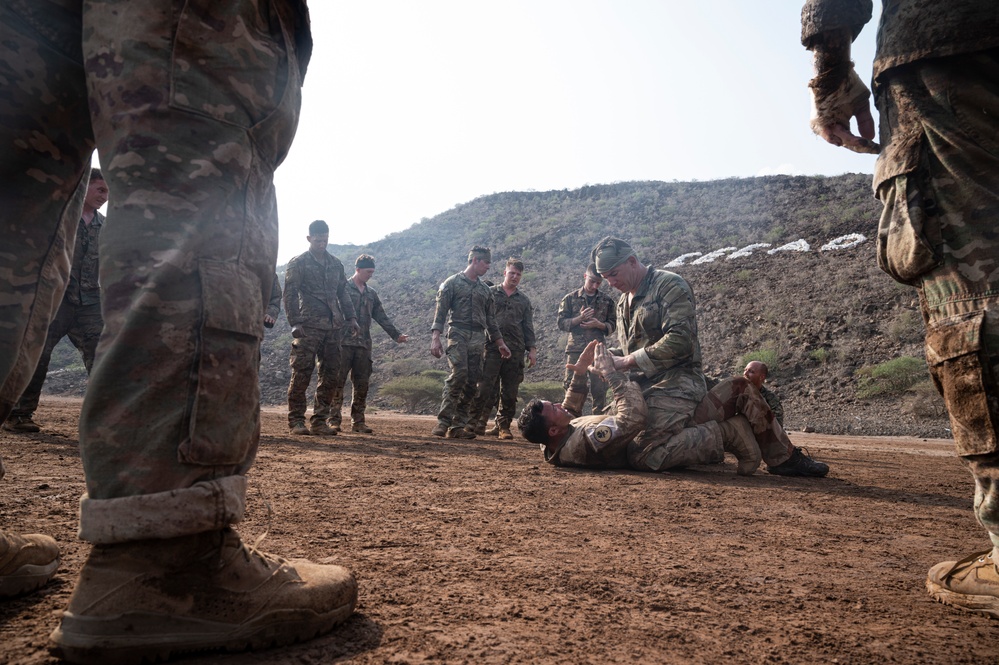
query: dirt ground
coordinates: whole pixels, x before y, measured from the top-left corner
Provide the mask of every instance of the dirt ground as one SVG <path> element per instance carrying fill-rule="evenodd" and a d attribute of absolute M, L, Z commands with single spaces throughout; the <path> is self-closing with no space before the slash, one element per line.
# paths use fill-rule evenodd
<path fill-rule="evenodd" d="M 792 439 L 831 466 L 830 476 L 819 480 L 734 475 L 734 462 L 667 474 L 565 470 L 545 465 L 537 448 L 522 439 L 451 441 L 429 437 L 433 419 L 380 413 L 369 416 L 374 435 L 347 434 L 328 439 L 288 436 L 283 410 L 266 409 L 258 460 L 251 473 L 248 516 L 238 529 L 250 541 L 267 531 L 264 551 L 345 565 L 356 571 L 362 585 L 357 613 L 333 634 L 292 648 L 185 659 L 186 663 L 620 663 L 740 662 L 755 663 L 979 663 L 999 660 L 998 624 L 933 602 L 923 588 L 926 571 L 933 563 L 989 547 L 971 512 L 972 482 L 946 440 L 792 434 Z M 84 489 L 76 433 L 80 401 L 49 397 L 35 416 L 45 431 L 32 435 L 0 434 L 0 448 L 9 472 L 0 486 L 0 525 L 15 532 L 40 531 L 55 536 L 64 551 L 60 573 L 41 592 L 0 604 L 0 663 L 50 663 L 46 645 L 89 547 L 76 539 L 78 499 Z"/>

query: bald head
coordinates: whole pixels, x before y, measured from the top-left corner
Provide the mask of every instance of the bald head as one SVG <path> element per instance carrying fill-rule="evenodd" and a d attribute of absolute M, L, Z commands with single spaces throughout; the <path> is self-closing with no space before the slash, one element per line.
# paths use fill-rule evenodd
<path fill-rule="evenodd" d="M 744 370 L 743 376 L 759 389 L 763 384 L 768 375 L 768 368 L 766 364 L 760 361 L 751 361 L 746 366 Z"/>

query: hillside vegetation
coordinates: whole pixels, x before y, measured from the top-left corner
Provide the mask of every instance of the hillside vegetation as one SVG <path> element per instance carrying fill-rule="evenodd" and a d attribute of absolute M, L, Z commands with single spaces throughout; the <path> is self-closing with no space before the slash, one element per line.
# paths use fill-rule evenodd
<path fill-rule="evenodd" d="M 527 382 L 561 380 L 565 335 L 554 326 L 557 307 L 564 294 L 578 287 L 593 244 L 608 233 L 630 240 L 642 260 L 659 268 L 681 255 L 769 242 L 772 249 L 803 238 L 811 250 L 768 254 L 764 247 L 745 257 L 670 268 L 690 281 L 697 297 L 700 334 L 706 372 L 723 376 L 737 370 L 745 354 L 763 352 L 775 360 L 770 381 L 785 402 L 787 428 L 837 433 L 949 436 L 939 399 L 923 385 L 899 394 L 880 394 L 864 400 L 856 397 L 864 369 L 901 357 L 922 358 L 922 330 L 915 290 L 897 285 L 876 268 L 873 243 L 881 205 L 872 198 L 869 175 L 853 174 L 834 177 L 774 176 L 704 182 L 630 182 L 545 192 L 509 192 L 480 197 L 367 246 L 331 245 L 330 250 L 349 267 L 361 252 L 375 255 L 378 268 L 372 281 L 396 326 L 412 336 L 409 344 L 397 345 L 375 325 L 375 370 L 371 409 L 383 404 L 377 390 L 385 381 L 431 369 L 446 369 L 446 361 L 433 359 L 428 353 L 436 287 L 449 275 L 463 269 L 468 248 L 476 243 L 492 248 L 494 264 L 486 278 L 499 281 L 506 256 L 519 256 L 527 263 L 521 289 L 533 300 L 540 365 L 527 373 Z M 290 331 L 284 316 L 268 334 L 262 352 L 261 384 L 266 403 L 282 403 L 287 386 Z M 83 382 L 80 369 L 50 376 L 47 391 L 79 391 Z M 818 251 L 828 241 L 858 232 L 868 240 L 850 249 Z M 53 368 L 76 360 L 75 351 L 63 352 L 53 362 Z M 330 220 L 334 238 L 337 220 Z"/>

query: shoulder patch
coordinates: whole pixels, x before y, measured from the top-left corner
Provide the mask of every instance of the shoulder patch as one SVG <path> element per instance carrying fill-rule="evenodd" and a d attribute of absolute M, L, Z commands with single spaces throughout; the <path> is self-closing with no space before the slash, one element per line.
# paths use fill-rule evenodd
<path fill-rule="evenodd" d="M 606 425 L 599 425 L 594 431 L 594 437 L 598 442 L 602 443 L 606 443 L 611 439 L 612 435 L 612 431 L 610 427 Z"/>

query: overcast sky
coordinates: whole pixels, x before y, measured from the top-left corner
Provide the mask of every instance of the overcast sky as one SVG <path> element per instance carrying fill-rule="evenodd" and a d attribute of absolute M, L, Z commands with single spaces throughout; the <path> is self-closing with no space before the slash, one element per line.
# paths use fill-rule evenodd
<path fill-rule="evenodd" d="M 369 243 L 482 195 L 508 191 L 565 189 L 630 180 L 706 180 L 774 174 L 835 174 L 873 171 L 874 157 L 834 148 L 814 137 L 808 129 L 810 54 L 800 46 L 800 0 L 684 2 L 677 0 L 366 0 L 362 2 L 315 0 L 310 3 L 315 49 L 305 84 L 303 116 L 293 149 L 276 176 L 281 224 L 280 264 L 306 250 L 307 223 L 316 218 L 330 222 L 332 243 Z M 859 74 L 870 80 L 876 17 L 853 46 Z"/>

